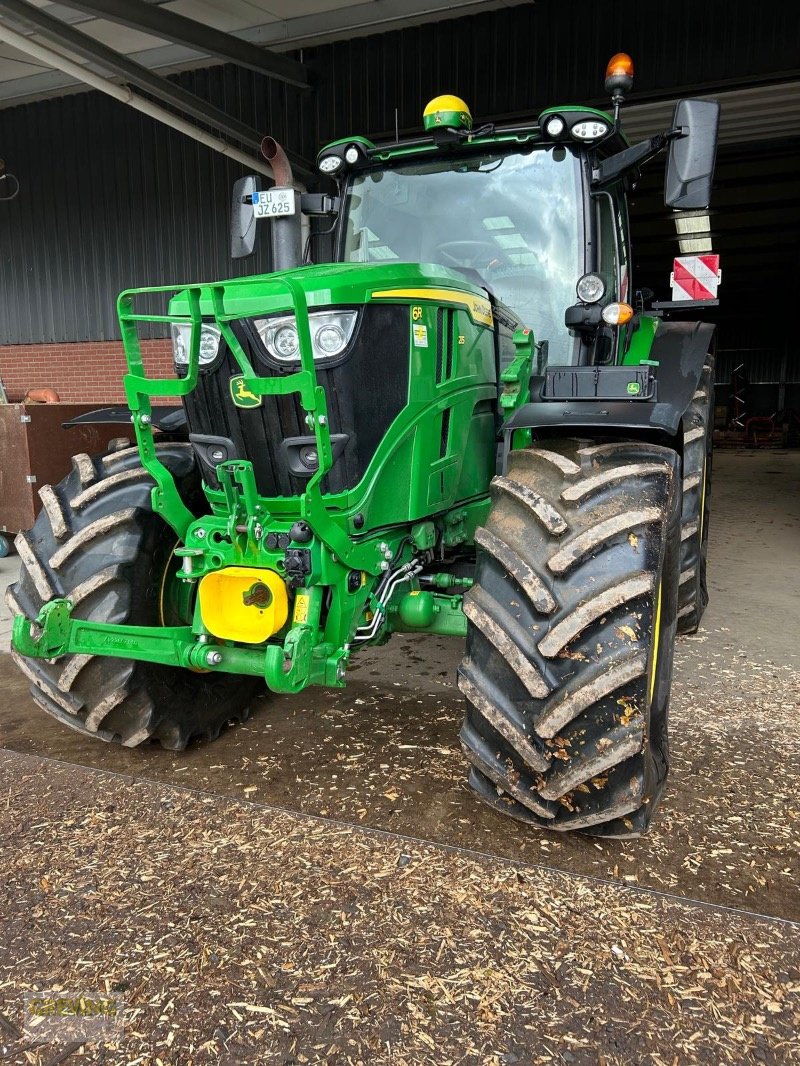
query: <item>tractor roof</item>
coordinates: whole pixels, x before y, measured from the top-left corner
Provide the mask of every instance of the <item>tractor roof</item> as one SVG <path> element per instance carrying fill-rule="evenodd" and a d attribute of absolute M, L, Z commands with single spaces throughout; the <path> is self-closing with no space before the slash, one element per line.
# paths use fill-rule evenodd
<path fill-rule="evenodd" d="M 359 135 L 339 139 L 324 146 L 318 155 L 317 164 L 321 172 L 328 176 L 338 176 L 350 170 L 357 170 L 391 162 L 434 156 L 447 157 L 486 148 L 508 150 L 535 143 L 554 144 L 568 144 L 580 148 L 597 150 L 601 156 L 619 151 L 628 146 L 627 139 L 620 129 L 615 129 L 613 117 L 605 111 L 578 105 L 565 105 L 548 108 L 539 115 L 537 122 L 523 125 L 500 125 L 488 123 L 473 129 L 472 118 L 466 105 L 456 97 L 439 97 L 426 107 L 424 119 L 427 133 L 420 137 L 378 143 Z M 431 110 L 438 102 L 446 102 L 447 110 Z"/>

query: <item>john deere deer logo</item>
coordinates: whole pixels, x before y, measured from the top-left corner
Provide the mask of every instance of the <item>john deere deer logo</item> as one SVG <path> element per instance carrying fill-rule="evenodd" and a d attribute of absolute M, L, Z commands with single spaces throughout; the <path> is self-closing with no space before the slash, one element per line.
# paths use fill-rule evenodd
<path fill-rule="evenodd" d="M 252 408 L 261 405 L 261 398 L 256 395 L 246 387 L 243 376 L 239 375 L 231 378 L 229 383 L 231 396 L 235 405 L 242 408 Z"/>

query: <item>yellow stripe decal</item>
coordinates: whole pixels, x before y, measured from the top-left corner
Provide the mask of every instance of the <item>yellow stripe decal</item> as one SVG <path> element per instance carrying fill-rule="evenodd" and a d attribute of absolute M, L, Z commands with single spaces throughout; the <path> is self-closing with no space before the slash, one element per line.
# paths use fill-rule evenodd
<path fill-rule="evenodd" d="M 700 507 L 700 522 L 699 526 L 700 544 L 702 549 L 703 536 L 705 520 L 705 505 L 707 478 L 707 457 L 704 461 L 702 480 L 702 489 Z"/>
<path fill-rule="evenodd" d="M 653 645 L 652 666 L 649 690 L 648 704 L 651 704 L 653 699 L 656 677 L 658 658 L 661 617 L 662 583 L 659 583 L 656 605 Z"/>
<path fill-rule="evenodd" d="M 467 310 L 473 321 L 491 328 L 494 324 L 491 306 L 488 301 L 463 291 L 438 288 L 411 288 L 374 291 L 372 297 L 378 299 L 391 299 L 428 300 L 459 304 Z"/>

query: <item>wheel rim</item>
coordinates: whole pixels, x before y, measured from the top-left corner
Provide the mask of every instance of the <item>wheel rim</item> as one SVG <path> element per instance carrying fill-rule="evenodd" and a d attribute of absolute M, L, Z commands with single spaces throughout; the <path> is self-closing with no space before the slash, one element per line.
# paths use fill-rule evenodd
<path fill-rule="evenodd" d="M 180 625 L 190 625 L 193 617 L 195 590 L 193 584 L 178 579 L 179 566 L 175 552 L 182 542 L 177 540 L 168 557 L 159 584 L 158 607 L 158 621 L 161 626 Z"/>

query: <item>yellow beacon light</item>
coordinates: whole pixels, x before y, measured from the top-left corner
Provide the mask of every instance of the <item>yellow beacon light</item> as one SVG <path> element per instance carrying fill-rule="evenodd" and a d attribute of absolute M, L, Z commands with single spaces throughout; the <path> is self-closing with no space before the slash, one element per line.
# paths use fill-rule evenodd
<path fill-rule="evenodd" d="M 423 112 L 423 122 L 425 131 L 433 131 L 438 129 L 467 130 L 472 129 L 472 115 L 466 103 L 459 97 L 447 94 L 436 97 L 428 103 Z"/>

